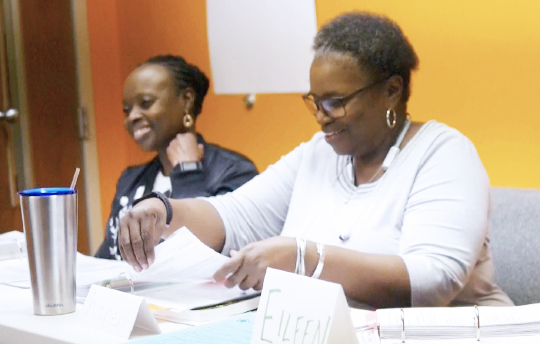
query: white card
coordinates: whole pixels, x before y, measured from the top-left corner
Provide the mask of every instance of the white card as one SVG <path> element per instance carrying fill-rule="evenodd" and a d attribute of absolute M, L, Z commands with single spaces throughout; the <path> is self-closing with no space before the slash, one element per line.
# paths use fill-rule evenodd
<path fill-rule="evenodd" d="M 322 344 L 347 343 L 357 343 L 356 337 L 345 296 L 341 285 L 274 269 L 268 268 L 265 277 L 251 344 L 284 343 L 318 343 Z"/>
<path fill-rule="evenodd" d="M 152 333 L 161 333 L 161 330 L 143 298 L 135 295 L 96 285 L 92 285 L 85 301 L 81 316 L 79 320 L 85 324 L 93 328 L 128 340 L 135 326 L 146 330 Z"/>

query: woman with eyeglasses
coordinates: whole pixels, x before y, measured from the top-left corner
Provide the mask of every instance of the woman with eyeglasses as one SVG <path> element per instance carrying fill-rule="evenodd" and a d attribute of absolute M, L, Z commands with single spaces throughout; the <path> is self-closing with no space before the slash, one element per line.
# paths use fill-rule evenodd
<path fill-rule="evenodd" d="M 135 225 L 127 221 L 121 223 L 120 239 L 125 259 L 138 270 L 148 268 L 154 258 L 152 244 L 139 245 L 140 232 L 155 239 L 185 225 L 205 243 L 216 250 L 233 258 L 213 275 L 216 280 L 226 279 L 227 286 L 261 289 L 266 268 L 271 267 L 342 284 L 352 306 L 360 304 L 375 307 L 471 305 L 512 305 L 511 300 L 494 283 L 487 234 L 489 180 L 473 144 L 456 130 L 435 121 L 421 123 L 413 121 L 414 114 L 407 114 L 411 73 L 418 65 L 417 55 L 396 23 L 382 16 L 361 12 L 354 12 L 339 16 L 322 27 L 315 38 L 315 55 L 310 72 L 310 92 L 302 97 L 322 129 L 310 141 L 302 144 L 238 190 L 224 196 L 193 200 L 171 200 L 172 222 L 167 229 L 161 220 L 149 227 L 142 224 L 143 213 L 151 213 L 162 219 L 167 213 L 165 202 L 157 199 L 146 200 L 131 210 L 131 218 L 137 220 Z"/>
<path fill-rule="evenodd" d="M 120 227 L 120 221 L 132 206 L 148 197 L 181 198 L 218 195 L 234 190 L 255 176 L 257 171 L 253 163 L 241 155 L 213 144 L 209 144 L 195 131 L 195 122 L 202 110 L 203 102 L 209 87 L 209 80 L 199 68 L 186 62 L 181 56 L 159 55 L 151 58 L 133 70 L 126 79 L 123 92 L 123 106 L 126 130 L 143 150 L 157 152 L 156 157 L 149 162 L 138 166 L 131 166 L 124 171 L 117 183 L 116 191 L 107 225 L 105 239 L 95 255 L 100 258 L 121 259 L 121 253 L 118 244 L 118 234 Z"/>

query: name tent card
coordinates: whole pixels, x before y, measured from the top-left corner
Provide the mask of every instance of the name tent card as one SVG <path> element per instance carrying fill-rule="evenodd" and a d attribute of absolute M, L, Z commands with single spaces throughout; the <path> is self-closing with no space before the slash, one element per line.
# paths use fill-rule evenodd
<path fill-rule="evenodd" d="M 161 333 L 161 330 L 143 298 L 135 295 L 96 285 L 92 285 L 84 304 L 79 320 L 85 324 L 93 328 L 128 340 L 135 326 L 152 333 Z"/>
<path fill-rule="evenodd" d="M 280 343 L 329 344 L 358 343 L 350 315 L 349 309 L 342 286 L 337 284 L 270 268 L 268 268 L 265 277 L 251 343 L 256 344 Z"/>

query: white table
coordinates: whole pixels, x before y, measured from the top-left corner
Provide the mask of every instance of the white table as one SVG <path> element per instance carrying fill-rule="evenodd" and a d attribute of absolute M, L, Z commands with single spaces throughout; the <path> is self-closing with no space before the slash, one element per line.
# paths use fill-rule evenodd
<path fill-rule="evenodd" d="M 120 338 L 91 328 L 79 322 L 78 318 L 83 306 L 78 303 L 76 312 L 64 315 L 48 316 L 42 316 L 34 315 L 33 311 L 31 289 L 22 289 L 0 285 L 0 305 L 4 305 L 0 309 L 0 344 L 25 343 L 33 344 L 38 343 L 42 344 L 57 343 L 88 344 L 113 344 L 127 342 Z M 185 325 L 162 321 L 158 321 L 163 333 L 169 332 L 189 327 L 189 325 Z M 150 335 L 135 327 L 129 341 L 142 338 Z"/>
<path fill-rule="evenodd" d="M 78 303 L 76 312 L 70 314 L 53 316 L 38 316 L 33 314 L 31 289 L 22 289 L 0 285 L 0 344 L 24 344 L 28 343 L 51 344 L 55 343 L 68 344 L 110 344 L 123 343 L 144 338 L 151 335 L 136 327 L 129 340 L 123 339 L 91 328 L 79 322 L 78 318 L 83 306 Z M 523 336 L 508 338 L 485 338 L 478 342 L 474 339 L 460 340 L 444 340 L 436 342 L 443 344 L 499 344 L 514 343 L 519 344 L 540 343 L 540 336 Z M 191 327 L 188 325 L 178 324 L 164 321 L 158 321 L 163 333 L 166 333 Z M 406 340 L 406 344 L 430 344 L 434 341 L 416 341 Z M 381 344 L 397 344 L 402 342 L 398 340 L 382 340 Z"/>

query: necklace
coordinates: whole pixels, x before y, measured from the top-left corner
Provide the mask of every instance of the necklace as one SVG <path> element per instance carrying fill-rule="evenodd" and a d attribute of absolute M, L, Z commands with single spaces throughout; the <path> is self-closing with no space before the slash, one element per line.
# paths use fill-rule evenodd
<path fill-rule="evenodd" d="M 366 183 L 367 184 L 371 183 L 372 182 L 373 182 L 376 177 L 377 176 L 378 176 L 381 171 L 382 169 L 383 171 L 383 165 L 381 164 L 374 174 Z"/>
<path fill-rule="evenodd" d="M 373 182 L 378 174 L 382 171 L 386 171 L 391 165 L 400 152 L 400 147 L 403 140 L 409 128 L 410 128 L 411 122 L 409 118 L 407 118 L 400 133 L 399 134 L 393 146 L 389 150 L 382 164 L 371 178 L 366 184 Z M 343 241 L 347 241 L 350 237 L 351 227 L 347 228 L 349 229 L 343 231 L 338 237 Z M 354 192 L 351 192 L 348 199 L 345 203 L 347 204 L 350 200 Z M 351 158 L 351 164 L 353 163 L 352 156 Z"/>

